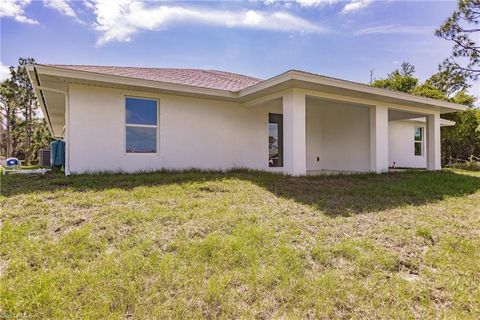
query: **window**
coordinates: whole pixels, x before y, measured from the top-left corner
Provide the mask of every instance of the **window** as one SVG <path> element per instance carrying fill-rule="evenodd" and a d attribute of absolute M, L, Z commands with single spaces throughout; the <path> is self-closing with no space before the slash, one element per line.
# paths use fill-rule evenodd
<path fill-rule="evenodd" d="M 157 114 L 158 110 L 156 100 L 135 98 L 126 97 L 126 153 L 157 153 L 157 140 L 158 118 Z"/>
<path fill-rule="evenodd" d="M 424 141 L 423 127 L 415 127 L 414 146 L 414 155 L 417 156 L 423 156 L 423 139 Z"/>
<path fill-rule="evenodd" d="M 283 114 L 269 114 L 269 167 L 283 167 Z"/>

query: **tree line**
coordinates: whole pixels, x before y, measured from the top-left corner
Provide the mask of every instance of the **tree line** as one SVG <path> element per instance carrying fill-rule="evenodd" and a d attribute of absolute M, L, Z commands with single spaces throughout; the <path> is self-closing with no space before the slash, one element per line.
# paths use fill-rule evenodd
<path fill-rule="evenodd" d="M 22 164 L 27 165 L 33 164 L 38 162 L 38 150 L 49 146 L 51 138 L 46 122 L 41 113 L 25 66 L 36 62 L 31 58 L 20 58 L 16 68 L 12 67 L 8 68 L 11 76 L 0 84 L 0 118 L 1 122 L 0 127 L 0 155 L 7 157 L 15 157 L 22 160 Z"/>
<path fill-rule="evenodd" d="M 459 103 L 468 106 L 467 111 L 441 115 L 446 119 L 456 121 L 456 126 L 442 128 L 442 161 L 444 165 L 451 159 L 468 159 L 470 155 L 480 156 L 480 109 L 475 108 L 476 97 L 468 93 L 470 87 L 469 80 L 478 80 L 480 76 L 480 23 L 480 0 L 459 0 L 457 9 L 453 13 L 434 34 L 453 43 L 452 54 L 438 66 L 438 72 L 422 83 L 415 75 L 415 67 L 409 63 L 403 63 L 400 68 L 388 74 L 386 78 L 370 81 L 372 86 L 410 93 L 417 95 Z M 45 120 L 42 115 L 26 70 L 25 65 L 36 63 L 33 58 L 20 58 L 17 67 L 10 67 L 10 77 L 0 84 L 0 155 L 8 157 L 16 157 L 23 160 L 23 164 L 32 164 L 38 161 L 37 155 L 38 149 L 47 147 L 52 138 L 50 134 Z"/>

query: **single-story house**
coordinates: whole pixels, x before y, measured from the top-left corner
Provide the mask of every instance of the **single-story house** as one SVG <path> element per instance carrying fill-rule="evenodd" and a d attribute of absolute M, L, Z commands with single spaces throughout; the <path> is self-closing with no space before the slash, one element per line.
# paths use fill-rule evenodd
<path fill-rule="evenodd" d="M 123 171 L 128 172 L 163 169 L 186 169 L 191 168 L 221 170 L 244 168 L 282 172 L 293 175 L 327 172 L 386 172 L 392 167 L 410 167 L 440 170 L 440 127 L 455 124 L 440 118 L 441 114 L 465 110 L 465 106 L 447 102 L 374 87 L 297 70 L 291 70 L 265 80 L 233 73 L 211 70 L 72 65 L 55 65 L 35 64 L 26 67 L 52 135 L 65 141 L 65 174 L 101 171 Z"/>

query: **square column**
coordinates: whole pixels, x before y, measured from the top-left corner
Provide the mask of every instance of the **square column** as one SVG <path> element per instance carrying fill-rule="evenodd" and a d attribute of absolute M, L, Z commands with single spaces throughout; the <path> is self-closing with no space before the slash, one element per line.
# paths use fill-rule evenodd
<path fill-rule="evenodd" d="M 388 131 L 388 107 L 379 105 L 370 107 L 370 170 L 377 173 L 388 172 L 389 163 L 388 162 L 389 142 Z"/>
<path fill-rule="evenodd" d="M 284 130 L 283 134 L 284 148 L 284 173 L 296 176 L 302 175 L 306 175 L 306 99 L 305 94 L 293 89 L 283 96 L 283 114 Z"/>
<path fill-rule="evenodd" d="M 65 124 L 64 129 L 63 138 L 65 142 L 65 163 L 64 172 L 67 177 L 71 174 L 70 171 L 70 100 L 69 96 L 70 97 L 68 93 L 65 93 Z"/>
<path fill-rule="evenodd" d="M 435 114 L 433 115 L 427 115 L 426 119 L 427 141 L 427 153 L 426 151 L 427 159 L 427 170 L 432 171 L 441 170 L 441 150 L 440 127 L 440 114 Z"/>

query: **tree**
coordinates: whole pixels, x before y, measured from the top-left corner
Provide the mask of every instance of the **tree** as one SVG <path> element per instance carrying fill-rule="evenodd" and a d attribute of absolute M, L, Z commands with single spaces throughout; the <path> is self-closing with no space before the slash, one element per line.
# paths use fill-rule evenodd
<path fill-rule="evenodd" d="M 450 158 L 467 160 L 470 155 L 480 155 L 480 110 L 474 107 L 476 98 L 468 93 L 468 76 L 463 72 L 444 64 L 440 65 L 438 72 L 421 84 L 414 76 L 414 67 L 407 63 L 403 63 L 410 67 L 400 70 L 396 70 L 388 75 L 387 79 L 374 81 L 372 85 L 399 91 L 408 92 L 412 94 L 462 104 L 468 106 L 467 111 L 441 115 L 445 119 L 455 121 L 456 125 L 442 128 L 442 163 L 446 164 Z M 416 85 L 412 86 L 415 81 Z"/>
<path fill-rule="evenodd" d="M 47 147 L 50 137 L 45 120 L 40 118 L 38 105 L 25 65 L 35 63 L 34 59 L 30 58 L 26 59 L 20 57 L 18 68 L 10 67 L 10 78 L 1 83 L 0 88 L 0 104 L 1 116 L 3 121 L 2 125 L 4 129 L 2 140 L 2 147 L 0 151 L 8 157 L 14 156 L 24 160 L 25 165 L 36 161 L 37 156 L 36 151 L 40 148 Z"/>
<path fill-rule="evenodd" d="M 13 156 L 13 149 L 12 132 L 15 125 L 17 116 L 18 106 L 17 102 L 15 98 L 16 93 L 14 89 L 15 87 L 10 79 L 6 79 L 0 86 L 0 109 L 2 120 L 1 126 L 5 129 L 1 138 L 3 148 L 2 153 L 9 157 Z"/>
<path fill-rule="evenodd" d="M 25 133 L 24 138 L 24 146 L 23 150 L 25 154 L 24 157 L 26 164 L 30 164 L 32 160 L 32 156 L 34 157 L 35 150 L 32 149 L 32 140 L 31 140 L 34 129 L 33 128 L 34 123 L 33 119 L 34 113 L 36 113 L 38 109 L 38 105 L 25 65 L 36 63 L 33 58 L 24 59 L 26 58 L 19 58 L 19 65 L 16 70 L 12 66 L 10 69 L 11 78 L 16 87 L 17 95 L 15 98 L 19 100 L 19 111 L 22 113 L 24 120 Z"/>
<path fill-rule="evenodd" d="M 441 136 L 442 142 L 442 164 L 448 163 L 450 158 L 467 160 L 470 155 L 480 155 L 480 110 L 475 107 L 476 98 L 472 95 L 468 94 L 469 85 L 467 76 L 462 72 L 443 64 L 439 66 L 439 71 L 428 79 L 422 84 L 416 86 L 411 93 L 417 95 L 448 101 L 468 106 L 467 111 L 447 114 L 442 115 L 442 118 L 456 122 L 455 126 L 443 127 Z"/>
<path fill-rule="evenodd" d="M 413 88 L 410 93 L 415 95 L 427 97 L 442 100 L 448 100 L 448 96 L 441 90 L 432 82 L 428 80 L 424 83 L 418 85 Z"/>
<path fill-rule="evenodd" d="M 444 65 L 473 79 L 478 79 L 480 75 L 480 43 L 478 43 L 480 38 L 480 0 L 459 0 L 457 9 L 453 13 L 436 32 L 437 36 L 453 42 L 454 44 L 452 55 L 444 63 Z M 466 62 L 460 63 L 459 59 Z"/>
<path fill-rule="evenodd" d="M 414 66 L 407 62 L 403 62 L 400 69 L 396 69 L 391 73 L 387 75 L 387 78 L 378 80 L 374 80 L 371 84 L 372 86 L 380 88 L 384 88 L 397 91 L 407 92 L 411 92 L 417 84 L 419 80 L 414 77 L 415 70 Z"/>
<path fill-rule="evenodd" d="M 470 155 L 480 156 L 480 109 L 473 107 L 476 100 L 474 96 L 470 95 L 464 90 L 463 90 L 456 93 L 449 101 L 469 106 L 466 111 L 447 114 L 443 115 L 442 118 L 456 122 L 455 126 L 446 127 L 442 128 L 442 161 L 444 164 L 448 162 L 450 158 L 467 160 Z"/>
<path fill-rule="evenodd" d="M 463 72 L 455 68 L 449 64 L 442 63 L 438 68 L 438 72 L 431 76 L 426 82 L 444 93 L 446 97 L 451 98 L 455 94 L 461 91 L 467 91 L 470 87 L 467 75 Z"/>
<path fill-rule="evenodd" d="M 451 68 L 451 66 L 446 66 L 444 63 L 438 66 L 438 72 L 434 74 L 422 84 L 422 83 L 417 84 L 411 91 L 410 93 L 417 95 L 438 99 L 443 100 L 452 100 L 455 95 L 461 92 L 466 93 L 470 86 L 468 83 L 468 77 L 463 73 Z"/>

